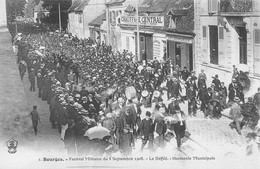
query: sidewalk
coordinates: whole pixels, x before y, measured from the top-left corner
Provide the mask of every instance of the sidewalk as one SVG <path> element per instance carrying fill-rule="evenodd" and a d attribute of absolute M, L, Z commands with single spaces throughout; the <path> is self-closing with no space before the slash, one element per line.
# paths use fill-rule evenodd
<path fill-rule="evenodd" d="M 24 126 L 29 123 L 28 118 L 23 118 L 24 114 L 28 116 L 28 110 L 27 103 L 22 83 L 20 79 L 19 70 L 18 72 L 18 67 L 15 60 L 15 55 L 12 48 L 11 41 L 11 37 L 9 32 L 0 32 L 0 106 L 0 138 L 6 141 L 13 137 L 19 135 L 25 131 Z"/>

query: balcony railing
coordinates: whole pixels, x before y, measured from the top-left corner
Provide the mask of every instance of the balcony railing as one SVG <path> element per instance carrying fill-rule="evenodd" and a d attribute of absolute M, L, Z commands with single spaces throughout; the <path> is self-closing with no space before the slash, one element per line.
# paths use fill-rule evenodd
<path fill-rule="evenodd" d="M 231 13 L 248 12 L 252 12 L 252 0 L 220 0 L 220 12 L 225 13 Z"/>

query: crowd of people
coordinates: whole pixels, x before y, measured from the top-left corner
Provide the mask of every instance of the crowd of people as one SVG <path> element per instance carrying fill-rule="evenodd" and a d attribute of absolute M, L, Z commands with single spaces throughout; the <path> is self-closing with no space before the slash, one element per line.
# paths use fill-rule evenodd
<path fill-rule="evenodd" d="M 131 155 L 137 139 L 142 139 L 142 151 L 148 142 L 148 149 L 154 153 L 159 147 L 163 149 L 168 141 L 175 136 L 179 148 L 184 140 L 189 134 L 185 118 L 195 116 L 199 108 L 206 118 L 219 119 L 223 110 L 231 106 L 230 114 L 234 121 L 229 125 L 240 134 L 243 125 L 250 124 L 252 128 L 256 125 L 259 118 L 260 98 L 260 89 L 254 98 L 249 98 L 245 103 L 244 92 L 245 87 L 240 78 L 246 76 L 243 72 L 239 72 L 235 66 L 232 82 L 228 87 L 215 75 L 210 86 L 205 82 L 210 81 L 202 69 L 197 77 L 195 71 L 189 71 L 185 65 L 182 70 L 178 65 L 174 65 L 174 60 L 170 58 L 166 60 L 146 60 L 145 51 L 140 62 L 132 53 L 125 51 L 121 53 L 113 51 L 112 47 L 106 45 L 102 42 L 97 42 L 90 39 L 79 39 L 69 34 L 57 32 L 50 32 L 41 34 L 19 35 L 15 42 L 18 47 L 18 59 L 19 69 L 22 81 L 27 70 L 31 85 L 29 90 L 33 92 L 38 88 L 38 97 L 45 101 L 49 104 L 51 125 L 53 129 L 57 128 L 69 154 L 81 156 L 94 152 L 100 154 L 120 151 L 124 157 Z M 109 136 L 92 139 L 86 136 L 86 131 L 96 126 L 101 126 L 109 130 Z M 188 113 L 181 111 L 180 104 L 188 102 Z"/>

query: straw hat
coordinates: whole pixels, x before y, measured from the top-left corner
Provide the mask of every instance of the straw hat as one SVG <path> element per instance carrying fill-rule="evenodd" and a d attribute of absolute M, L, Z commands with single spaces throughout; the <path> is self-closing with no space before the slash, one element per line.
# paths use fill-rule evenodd
<path fill-rule="evenodd" d="M 159 97 L 160 96 L 160 92 L 156 90 L 156 92 L 155 90 L 153 94 L 154 96 L 155 97 Z"/>
<path fill-rule="evenodd" d="M 142 91 L 141 95 L 144 97 L 146 97 L 150 94 L 149 93 L 147 90 L 143 90 L 145 91 Z"/>

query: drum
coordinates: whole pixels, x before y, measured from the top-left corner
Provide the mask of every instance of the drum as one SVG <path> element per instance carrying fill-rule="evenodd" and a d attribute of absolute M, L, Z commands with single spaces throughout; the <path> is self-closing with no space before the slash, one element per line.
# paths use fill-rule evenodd
<path fill-rule="evenodd" d="M 130 100 L 136 97 L 137 96 L 136 93 L 136 89 L 132 86 L 128 87 L 125 89 L 125 94 L 127 99 Z"/>

